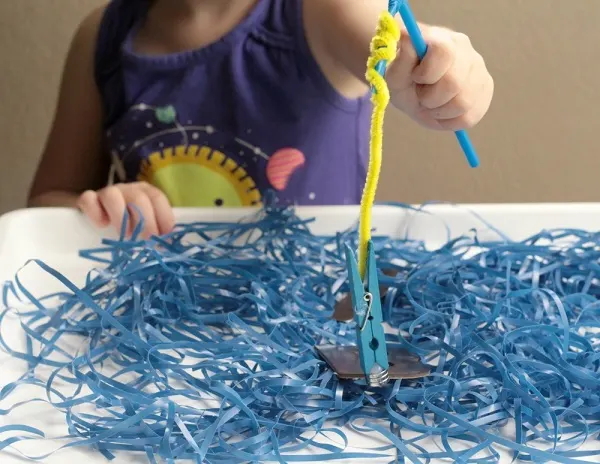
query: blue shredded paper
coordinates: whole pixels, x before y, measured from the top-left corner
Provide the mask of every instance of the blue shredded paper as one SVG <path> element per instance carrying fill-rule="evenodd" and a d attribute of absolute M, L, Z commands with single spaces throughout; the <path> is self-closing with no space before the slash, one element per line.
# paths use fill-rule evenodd
<path fill-rule="evenodd" d="M 391 383 L 386 388 L 370 389 L 359 383 L 341 382 L 313 350 L 317 344 L 355 344 L 355 325 L 332 320 L 334 305 L 347 291 L 343 244 L 357 242 L 354 229 L 327 238 L 310 233 L 310 221 L 300 219 L 291 208 L 270 207 L 240 223 L 199 223 L 180 225 L 169 236 L 139 241 L 139 225 L 133 239 L 105 240 L 100 248 L 80 253 L 98 266 L 81 288 L 41 261 L 31 261 L 67 287 L 63 293 L 37 299 L 18 276 L 4 286 L 0 333 L 10 313 L 18 313 L 26 349 L 18 350 L 1 337 L 1 348 L 29 365 L 26 374 L 0 391 L 3 406 L 21 387 L 39 387 L 40 396 L 30 401 L 45 401 L 64 414 L 69 447 L 92 447 L 109 459 L 127 452 L 145 453 L 150 464 L 188 459 L 196 463 L 312 462 L 357 458 L 360 462 L 381 455 L 391 462 L 427 463 L 437 459 L 483 464 L 499 462 L 502 449 L 510 451 L 512 458 L 534 462 L 580 463 L 598 459 L 600 452 L 580 449 L 585 442 L 597 441 L 600 430 L 600 287 L 600 234 L 576 230 L 545 231 L 523 241 L 480 242 L 475 234 L 454 239 L 439 249 L 429 251 L 421 241 L 374 237 L 379 267 L 399 272 L 394 278 L 381 275 L 381 282 L 390 287 L 383 303 L 384 317 L 392 329 L 387 341 L 401 344 L 433 366 L 432 374 L 423 379 Z M 45 437 L 44 431 L 29 425 L 0 426 L 0 449 Z M 370 449 L 350 449 L 349 433 L 384 438 Z M 10 416 L 19 403 L 0 412 Z M 22 302 L 18 309 L 11 301 L 16 297 Z"/>

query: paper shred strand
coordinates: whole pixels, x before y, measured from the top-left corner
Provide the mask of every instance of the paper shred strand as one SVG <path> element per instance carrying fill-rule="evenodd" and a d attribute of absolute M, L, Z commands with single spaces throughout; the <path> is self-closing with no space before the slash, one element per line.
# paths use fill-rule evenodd
<path fill-rule="evenodd" d="M 18 312 L 25 349 L 15 349 L 0 335 L 1 348 L 29 365 L 25 375 L 0 390 L 0 399 L 5 406 L 19 389 L 37 387 L 40 395 L 27 402 L 46 402 L 64 415 L 67 447 L 92 447 L 108 458 L 131 452 L 143 453 L 151 463 L 188 459 L 205 463 L 323 461 L 388 456 L 390 461 L 426 463 L 433 459 L 482 464 L 499 462 L 501 447 L 511 451 L 512 457 L 537 462 L 573 463 L 598 457 L 600 451 L 579 450 L 583 442 L 597 441 L 600 430 L 600 280 L 600 235 L 578 230 L 545 231 L 522 242 L 479 242 L 476 236 L 461 237 L 432 252 L 418 241 L 375 237 L 380 268 L 396 270 L 396 277 L 381 277 L 389 288 L 383 305 L 387 322 L 395 329 L 388 342 L 402 344 L 435 366 L 431 376 L 371 390 L 357 383 L 340 382 L 313 351 L 318 343 L 354 344 L 354 326 L 331 320 L 334 305 L 346 292 L 343 243 L 358 244 L 355 230 L 324 238 L 315 236 L 292 209 L 271 207 L 241 223 L 197 223 L 178 226 L 169 237 L 107 241 L 99 248 L 81 254 L 98 265 L 81 289 L 41 261 L 31 261 L 65 285 L 66 291 L 37 300 L 19 277 L 4 286 L 0 334 L 9 329 L 8 314 Z M 44 438 L 44 431 L 24 424 L 0 427 L 0 448 L 20 448 L 21 443 Z M 350 449 L 349 432 L 383 437 L 389 443 L 364 450 Z M 0 411 L 11 418 L 21 404 Z M 49 454 L 28 456 L 41 460 Z"/>

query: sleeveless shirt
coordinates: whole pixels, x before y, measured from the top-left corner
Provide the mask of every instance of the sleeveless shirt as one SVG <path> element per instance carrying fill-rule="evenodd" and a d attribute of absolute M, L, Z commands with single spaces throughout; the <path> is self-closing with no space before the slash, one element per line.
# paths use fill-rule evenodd
<path fill-rule="evenodd" d="M 100 27 L 95 56 L 95 75 L 104 108 L 105 143 L 112 157 L 120 182 L 146 181 L 160 188 L 174 206 L 258 206 L 267 192 L 274 191 L 279 202 L 300 205 L 338 205 L 359 203 L 368 163 L 368 130 L 371 106 L 368 97 L 348 99 L 340 95 L 324 76 L 311 53 L 304 33 L 302 0 L 258 0 L 255 7 L 235 28 L 218 40 L 199 49 L 161 56 L 148 56 L 135 53 L 132 46 L 133 39 L 149 8 L 148 0 L 113 0 L 106 8 Z"/>

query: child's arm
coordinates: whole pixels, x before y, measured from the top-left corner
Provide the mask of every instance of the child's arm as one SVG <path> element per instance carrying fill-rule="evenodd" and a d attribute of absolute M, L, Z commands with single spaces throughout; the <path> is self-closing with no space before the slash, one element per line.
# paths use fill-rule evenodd
<path fill-rule="evenodd" d="M 103 11 L 97 10 L 84 20 L 77 31 L 70 48 L 64 70 L 54 120 L 30 191 L 29 206 L 76 206 L 79 195 L 88 188 L 97 189 L 102 187 L 107 178 L 109 165 L 106 157 L 102 150 L 102 112 L 100 98 L 94 80 L 93 61 L 96 36 Z"/>
<path fill-rule="evenodd" d="M 424 38 L 428 45 L 428 53 L 420 65 L 408 36 L 404 31 L 399 45 L 397 59 L 388 67 L 387 79 L 392 103 L 422 125 L 435 129 L 454 130 L 468 128 L 478 123 L 488 110 L 493 94 L 494 84 L 483 59 L 474 49 L 467 36 L 444 28 L 421 25 Z M 309 45 L 324 73 L 338 90 L 348 96 L 356 96 L 365 92 L 365 73 L 370 44 L 380 15 L 387 10 L 388 0 L 310 0 L 304 2 L 304 22 Z"/>
<path fill-rule="evenodd" d="M 102 108 L 101 99 L 94 79 L 94 55 L 98 31 L 104 8 L 95 11 L 82 22 L 72 42 L 63 74 L 58 103 L 52 127 L 29 194 L 28 206 L 57 206 L 78 207 L 99 227 L 112 226 L 119 230 L 127 205 L 134 205 L 143 215 L 146 224 L 144 235 L 170 232 L 174 223 L 173 212 L 164 194 L 156 188 L 144 183 L 121 184 L 104 188 L 107 183 L 110 161 L 102 146 Z M 128 228 L 133 228 L 133 218 Z"/>

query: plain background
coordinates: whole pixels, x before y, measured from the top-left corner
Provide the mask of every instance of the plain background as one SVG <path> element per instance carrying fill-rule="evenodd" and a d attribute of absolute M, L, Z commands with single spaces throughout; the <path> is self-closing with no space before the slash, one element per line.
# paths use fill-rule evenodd
<path fill-rule="evenodd" d="M 596 111 L 600 106 L 599 76 L 600 64 L 600 0 L 412 0 L 413 9 L 421 21 L 447 25 L 470 35 L 475 46 L 484 55 L 496 81 L 495 101 L 488 116 L 471 134 L 482 161 L 482 168 L 469 170 L 452 134 L 424 131 L 397 112 L 391 111 L 388 118 L 383 179 L 378 199 L 411 202 L 438 200 L 461 202 L 600 201 L 598 142 L 600 138 L 600 119 Z M 50 125 L 62 66 L 69 41 L 80 19 L 102 0 L 0 0 L 0 119 L 1 162 L 0 167 L 0 213 L 23 206 L 29 184 Z"/>

